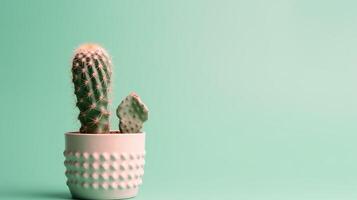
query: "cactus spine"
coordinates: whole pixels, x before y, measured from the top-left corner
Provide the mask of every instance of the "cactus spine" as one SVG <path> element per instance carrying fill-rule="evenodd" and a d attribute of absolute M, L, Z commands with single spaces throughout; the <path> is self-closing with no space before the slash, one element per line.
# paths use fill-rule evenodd
<path fill-rule="evenodd" d="M 100 46 L 93 44 L 86 44 L 79 47 L 75 52 L 72 65 L 72 80 L 74 84 L 74 90 L 77 100 L 77 104 L 76 104 L 80 111 L 78 118 L 81 124 L 80 133 L 109 133 L 110 128 L 109 119 L 110 112 L 108 111 L 109 97 L 111 78 L 111 61 L 106 51 Z"/>
<path fill-rule="evenodd" d="M 122 101 L 118 107 L 116 111 L 116 113 L 120 120 L 119 124 L 119 128 L 121 132 L 122 133 L 140 133 L 143 126 L 143 124 L 148 118 L 148 110 L 146 106 L 141 100 L 139 96 L 135 93 L 133 92 Z"/>

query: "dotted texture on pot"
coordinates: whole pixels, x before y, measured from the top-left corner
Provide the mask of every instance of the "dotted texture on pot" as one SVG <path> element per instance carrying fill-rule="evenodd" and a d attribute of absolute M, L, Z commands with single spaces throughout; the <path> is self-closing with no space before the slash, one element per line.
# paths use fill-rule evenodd
<path fill-rule="evenodd" d="M 66 169 L 65 173 L 67 178 L 67 185 L 70 187 L 79 187 L 83 189 L 110 190 L 124 190 L 137 188 L 138 186 L 142 184 L 142 178 L 144 173 L 145 157 L 145 152 L 129 153 L 96 153 L 64 151 L 65 160 L 64 163 Z"/>

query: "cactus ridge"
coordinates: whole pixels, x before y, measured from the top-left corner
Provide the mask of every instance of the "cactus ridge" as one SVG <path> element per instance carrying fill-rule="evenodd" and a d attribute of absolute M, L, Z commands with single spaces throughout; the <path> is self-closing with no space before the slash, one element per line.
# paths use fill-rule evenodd
<path fill-rule="evenodd" d="M 133 92 L 122 101 L 118 107 L 116 113 L 120 120 L 119 124 L 119 128 L 122 133 L 140 133 L 143 126 L 143 124 L 148 118 L 148 110 L 146 106 L 141 100 L 139 96 Z"/>
<path fill-rule="evenodd" d="M 87 44 L 78 48 L 75 52 L 72 64 L 72 81 L 74 84 L 75 93 L 77 100 L 76 104 L 80 112 L 78 118 L 81 124 L 80 133 L 105 133 L 109 132 L 110 125 L 109 124 L 109 116 L 110 114 L 108 110 L 111 75 L 111 61 L 108 55 L 104 49 L 97 45 Z"/>

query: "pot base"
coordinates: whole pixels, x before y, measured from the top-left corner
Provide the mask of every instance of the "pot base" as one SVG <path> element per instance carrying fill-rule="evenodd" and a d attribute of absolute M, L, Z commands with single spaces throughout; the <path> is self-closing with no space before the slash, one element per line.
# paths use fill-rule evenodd
<path fill-rule="evenodd" d="M 103 190 L 97 189 L 99 190 L 84 189 L 78 188 L 74 190 L 70 190 L 71 194 L 74 199 L 86 199 L 90 200 L 101 199 L 105 199 L 109 200 L 116 199 L 124 199 L 131 198 L 136 196 L 138 192 L 138 188 L 122 190 L 123 191 L 113 190 Z"/>

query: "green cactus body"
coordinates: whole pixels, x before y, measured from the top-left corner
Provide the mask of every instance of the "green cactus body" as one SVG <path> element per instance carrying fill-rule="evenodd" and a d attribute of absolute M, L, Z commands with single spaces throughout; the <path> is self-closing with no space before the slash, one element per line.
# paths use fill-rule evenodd
<path fill-rule="evenodd" d="M 124 99 L 117 108 L 116 113 L 120 120 L 119 124 L 119 128 L 122 133 L 140 133 L 143 126 L 143 124 L 148 118 L 148 110 L 145 104 L 143 103 L 138 95 L 134 93 L 132 93 Z"/>
<path fill-rule="evenodd" d="M 78 118 L 81 124 L 80 133 L 109 133 L 110 126 L 109 119 L 110 112 L 108 111 L 111 74 L 111 61 L 105 50 L 100 46 L 93 44 L 86 44 L 79 47 L 75 52 L 72 65 L 72 80 L 74 84 L 74 88 L 77 99 L 77 104 L 76 104 L 80 111 Z"/>

